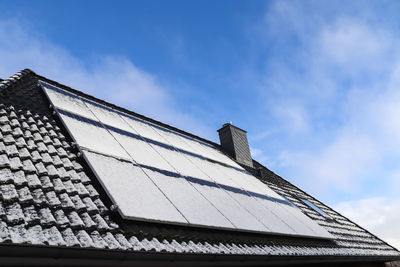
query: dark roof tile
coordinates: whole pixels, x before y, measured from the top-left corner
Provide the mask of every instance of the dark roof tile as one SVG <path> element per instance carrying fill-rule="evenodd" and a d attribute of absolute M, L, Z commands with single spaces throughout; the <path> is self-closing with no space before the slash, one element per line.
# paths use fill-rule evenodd
<path fill-rule="evenodd" d="M 12 225 L 18 224 L 23 222 L 24 220 L 24 215 L 21 207 L 19 203 L 15 202 L 10 204 L 5 204 L 4 207 L 7 221 Z"/>
<path fill-rule="evenodd" d="M 81 229 L 85 226 L 82 220 L 79 216 L 77 212 L 76 211 L 72 211 L 68 213 L 67 216 L 70 222 L 71 227 L 74 229 Z"/>
<path fill-rule="evenodd" d="M 9 145 L 5 146 L 5 148 L 6 152 L 9 157 L 17 157 L 19 155 L 18 152 L 18 151 L 15 145 L 11 144 L 13 145 Z"/>
<path fill-rule="evenodd" d="M 40 224 L 40 219 L 38 214 L 34 206 L 27 206 L 23 208 L 23 212 L 25 221 L 28 225 L 31 225 Z"/>
<path fill-rule="evenodd" d="M 31 227 L 30 226 L 27 230 L 28 234 L 29 243 L 34 244 L 46 244 L 48 243 L 47 239 L 44 234 L 42 227 L 39 225 L 35 225 Z"/>
<path fill-rule="evenodd" d="M 10 235 L 11 241 L 14 243 L 21 244 L 30 242 L 28 233 L 24 226 L 25 225 L 16 225 L 8 228 Z"/>
<path fill-rule="evenodd" d="M 19 157 L 20 156 L 16 156 L 16 157 L 9 158 L 10 162 L 10 166 L 11 170 L 16 171 L 21 170 L 23 169 L 23 165 Z"/>
<path fill-rule="evenodd" d="M 46 203 L 46 199 L 44 194 L 42 190 L 43 189 L 38 188 L 33 190 L 32 189 L 31 193 L 35 204 L 40 207 Z"/>
<path fill-rule="evenodd" d="M 8 156 L 5 154 L 0 154 L 0 168 L 10 167 L 10 162 Z"/>
<path fill-rule="evenodd" d="M 112 233 L 108 232 L 102 235 L 103 240 L 106 242 L 108 248 L 113 249 L 122 249 L 122 247 L 115 237 L 114 237 Z"/>
<path fill-rule="evenodd" d="M 63 181 L 63 184 L 66 190 L 69 195 L 73 195 L 78 194 L 78 192 L 71 180 L 65 180 L 67 181 Z"/>
<path fill-rule="evenodd" d="M 72 195 L 74 196 L 70 196 L 70 198 L 72 201 L 74 205 L 76 210 L 78 211 L 82 211 L 86 210 L 86 206 L 81 199 L 79 195 Z"/>
<path fill-rule="evenodd" d="M 93 220 L 97 225 L 97 227 L 99 231 L 106 231 L 110 229 L 110 227 L 100 214 L 95 214 L 91 216 Z"/>
<path fill-rule="evenodd" d="M 25 177 L 27 181 L 27 183 L 29 187 L 29 188 L 34 189 L 40 187 L 41 187 L 41 183 L 37 175 L 35 174 L 27 174 Z"/>
<path fill-rule="evenodd" d="M 76 208 L 70 197 L 65 193 L 63 193 L 59 195 L 59 200 L 60 198 L 62 208 L 68 211 L 76 209 Z"/>
<path fill-rule="evenodd" d="M 54 185 L 53 187 L 52 179 L 50 179 L 50 177 L 46 175 L 41 175 L 43 176 L 39 176 L 39 179 L 41 183 L 43 191 L 47 191 L 54 190 Z"/>
<path fill-rule="evenodd" d="M 90 236 L 92 239 L 94 246 L 94 247 L 104 249 L 104 248 L 108 248 L 108 245 L 101 236 L 99 232 L 98 231 L 94 231 L 92 232 L 91 232 Z"/>
<path fill-rule="evenodd" d="M 56 221 L 50 209 L 46 207 L 47 208 L 43 208 L 39 209 L 38 214 L 40 219 L 41 225 L 46 227 L 55 225 L 56 223 Z"/>
<path fill-rule="evenodd" d="M 64 240 L 65 241 L 67 246 L 74 247 L 80 247 L 80 243 L 79 241 L 72 230 L 70 228 L 66 228 L 66 229 L 62 231 L 62 236 Z"/>
<path fill-rule="evenodd" d="M 0 242 L 3 243 L 8 243 L 12 241 L 11 238 L 8 225 L 3 221 L 0 221 Z"/>
<path fill-rule="evenodd" d="M 31 152 L 31 156 L 32 162 L 36 164 L 37 163 L 42 161 L 42 158 L 39 152 L 35 150 Z"/>
<path fill-rule="evenodd" d="M 50 228 L 48 228 L 43 230 L 43 232 L 48 241 L 49 246 L 50 245 L 57 246 L 63 246 L 67 245 L 58 229 L 54 226 Z"/>
<path fill-rule="evenodd" d="M 53 212 L 55 218 L 58 226 L 61 227 L 65 228 L 65 227 L 69 226 L 70 222 L 66 215 L 65 214 L 63 210 L 59 209 Z"/>
<path fill-rule="evenodd" d="M 85 228 L 89 230 L 93 230 L 97 228 L 97 225 L 92 219 L 88 213 L 84 212 L 85 213 L 80 214 L 80 216 L 85 225 Z"/>
<path fill-rule="evenodd" d="M 76 235 L 77 239 L 78 239 L 82 247 L 94 247 L 94 244 L 91 238 L 87 232 L 83 230 L 79 230 Z"/>
<path fill-rule="evenodd" d="M 23 160 L 22 165 L 23 163 L 23 170 L 27 173 L 36 173 L 36 169 L 33 163 L 30 159 L 25 159 L 27 160 Z"/>
<path fill-rule="evenodd" d="M 50 178 L 60 178 L 60 175 L 58 171 L 55 167 L 54 165 L 48 165 L 47 167 L 46 165 L 47 172 Z"/>
<path fill-rule="evenodd" d="M 22 204 L 28 204 L 33 202 L 33 198 L 28 187 L 25 186 L 17 190 L 19 199 L 19 202 Z"/>
<path fill-rule="evenodd" d="M 49 205 L 52 209 L 55 209 L 61 206 L 61 203 L 59 199 L 54 191 L 49 191 L 45 193 L 46 198 Z"/>
<path fill-rule="evenodd" d="M 0 185 L 0 192 L 3 202 L 7 203 L 14 202 L 18 200 L 18 194 L 15 188 L 14 184 L 4 184 Z"/>
<path fill-rule="evenodd" d="M 53 178 L 52 181 L 54 188 L 55 192 L 60 193 L 66 192 L 66 189 L 61 179 L 59 178 Z"/>
<path fill-rule="evenodd" d="M 44 162 L 39 162 L 35 164 L 36 170 L 37 168 L 37 174 L 38 172 L 39 176 L 46 175 L 48 174 L 48 172 L 43 163 Z"/>

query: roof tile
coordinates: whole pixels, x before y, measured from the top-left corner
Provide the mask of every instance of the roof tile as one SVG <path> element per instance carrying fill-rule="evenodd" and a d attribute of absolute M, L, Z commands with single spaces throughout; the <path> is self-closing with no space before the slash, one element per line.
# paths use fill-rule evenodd
<path fill-rule="evenodd" d="M 10 162 L 8 156 L 5 154 L 0 154 L 0 168 L 10 167 Z"/>
<path fill-rule="evenodd" d="M 42 226 L 52 226 L 56 224 L 56 221 L 53 215 L 52 214 L 51 210 L 48 208 L 40 208 L 38 212 L 40 220 Z"/>
<path fill-rule="evenodd" d="M 25 186 L 17 190 L 18 191 L 19 201 L 22 204 L 26 204 L 31 203 L 33 202 L 33 198 L 30 192 L 30 190 L 29 188 Z"/>
<path fill-rule="evenodd" d="M 35 174 L 27 174 L 25 177 L 27 181 L 27 183 L 29 187 L 29 188 L 33 189 L 37 188 L 41 186 L 41 183 L 37 175 Z"/>
<path fill-rule="evenodd" d="M 33 226 L 28 228 L 27 230 L 29 243 L 34 244 L 46 244 L 48 243 L 47 239 L 44 234 L 42 227 L 39 225 L 35 225 Z"/>
<path fill-rule="evenodd" d="M 75 209 L 75 206 L 72 201 L 70 197 L 65 193 L 63 193 L 59 195 L 59 200 L 60 198 L 62 208 L 69 211 Z"/>
<path fill-rule="evenodd" d="M 97 248 L 101 248 L 103 249 L 108 247 L 108 245 L 101 236 L 99 232 L 97 231 L 93 231 L 90 235 L 93 241 L 95 247 Z"/>
<path fill-rule="evenodd" d="M 79 230 L 76 236 L 80 243 L 82 247 L 94 247 L 94 244 L 91 238 L 87 232 L 83 230 Z"/>
<path fill-rule="evenodd" d="M 23 208 L 23 211 L 25 222 L 29 225 L 39 224 L 40 223 L 40 219 L 34 206 L 27 206 Z"/>
<path fill-rule="evenodd" d="M 8 201 L 8 203 L 16 201 L 18 198 L 18 194 L 15 188 L 14 184 L 4 184 L 0 185 L 0 193 L 3 201 L 7 203 Z"/>
<path fill-rule="evenodd" d="M 24 226 L 25 225 L 16 225 L 8 228 L 9 230 L 11 241 L 14 243 L 18 243 L 23 244 L 21 243 L 26 243 L 30 242 L 28 233 Z"/>
<path fill-rule="evenodd" d="M 63 246 L 67 245 L 58 229 L 54 226 L 50 228 L 48 228 L 43 230 L 43 232 L 48 241 L 49 245 L 58 246 Z"/>
<path fill-rule="evenodd" d="M 58 226 L 61 227 L 65 227 L 69 225 L 70 223 L 70 222 L 65 214 L 63 210 L 59 209 L 53 212 L 55 218 Z"/>
<path fill-rule="evenodd" d="M 82 228 L 85 226 L 82 220 L 79 216 L 77 212 L 76 211 L 72 211 L 68 213 L 67 216 L 70 221 L 71 224 L 70 224 L 73 229 Z"/>
<path fill-rule="evenodd" d="M 12 225 L 19 224 L 17 223 L 22 223 L 24 220 L 24 216 L 23 212 L 19 203 L 15 202 L 7 205 L 4 205 L 6 216 L 7 221 Z"/>
<path fill-rule="evenodd" d="M 66 243 L 67 246 L 74 247 L 78 247 L 80 246 L 80 242 L 79 241 L 73 232 L 70 228 L 67 228 L 61 232 L 63 238 Z"/>

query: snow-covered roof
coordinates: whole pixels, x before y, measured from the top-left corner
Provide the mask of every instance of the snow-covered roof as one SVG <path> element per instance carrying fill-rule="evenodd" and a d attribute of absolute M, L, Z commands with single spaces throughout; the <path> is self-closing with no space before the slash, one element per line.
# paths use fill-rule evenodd
<path fill-rule="evenodd" d="M 111 201 L 85 161 L 79 154 L 71 138 L 52 109 L 38 82 L 42 80 L 107 105 L 112 105 L 40 76 L 29 70 L 25 70 L 0 83 L 0 246 L 19 245 L 30 248 L 91 248 L 96 250 L 135 253 L 151 252 L 155 255 L 195 255 L 199 261 L 213 255 L 223 262 L 230 254 L 245 262 L 254 259 L 265 263 L 292 260 L 296 259 L 300 261 L 317 259 L 321 261 L 346 260 L 358 261 L 373 260 L 387 261 L 400 258 L 400 253 L 386 243 L 258 163 L 254 161 L 254 168 L 247 167 L 247 170 L 298 207 L 305 214 L 334 236 L 334 240 L 320 240 L 311 238 L 280 236 L 189 227 L 159 223 L 125 220 L 113 209 Z M 308 201 L 329 216 L 324 216 L 303 203 L 302 198 Z M 171 127 L 142 116 L 142 119 L 167 127 Z M 182 134 L 187 134 L 194 138 L 199 138 L 174 128 Z"/>

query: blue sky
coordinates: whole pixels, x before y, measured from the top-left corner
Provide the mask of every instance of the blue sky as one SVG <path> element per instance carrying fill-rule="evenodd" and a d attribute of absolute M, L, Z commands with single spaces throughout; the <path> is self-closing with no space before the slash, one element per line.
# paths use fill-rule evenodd
<path fill-rule="evenodd" d="M 88 93 L 218 142 L 216 130 L 224 123 L 229 121 L 247 131 L 253 157 L 271 169 L 395 245 L 400 246 L 400 231 L 395 226 L 400 217 L 400 198 L 398 194 L 400 183 L 400 55 L 397 48 L 400 40 L 399 4 L 394 1 L 226 1 L 72 1 L 65 2 L 46 1 L 0 1 L 0 77 L 5 78 L 24 68 L 31 68 L 37 73 Z"/>

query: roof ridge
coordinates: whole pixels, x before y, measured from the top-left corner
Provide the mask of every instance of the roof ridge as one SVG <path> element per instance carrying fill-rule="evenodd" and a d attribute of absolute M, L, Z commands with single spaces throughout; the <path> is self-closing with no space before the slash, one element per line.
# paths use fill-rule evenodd
<path fill-rule="evenodd" d="M 1 81 L 0 84 L 0 90 L 1 90 L 15 83 L 20 80 L 27 75 L 31 73 L 35 74 L 32 70 L 28 69 L 24 69 L 16 73 L 8 78 Z"/>

